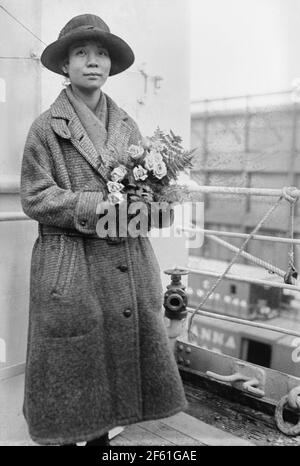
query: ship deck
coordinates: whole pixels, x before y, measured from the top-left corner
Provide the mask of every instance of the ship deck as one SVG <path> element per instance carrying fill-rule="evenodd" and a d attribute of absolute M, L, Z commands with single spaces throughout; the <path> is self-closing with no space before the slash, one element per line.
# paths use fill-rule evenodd
<path fill-rule="evenodd" d="M 148 421 L 127 426 L 110 440 L 112 446 L 141 445 L 149 446 L 153 445 L 160 446 L 208 446 L 235 445 L 240 446 L 263 445 L 300 445 L 300 437 L 294 438 L 288 438 L 276 430 L 273 417 L 242 405 L 235 401 L 227 400 L 205 387 L 196 386 L 190 383 L 184 382 L 189 406 L 187 410 L 170 417 L 153 421 Z M 22 401 L 24 381 L 24 375 L 23 374 L 0 381 L 0 446 L 33 446 L 37 445 L 30 439 L 22 412 Z"/>

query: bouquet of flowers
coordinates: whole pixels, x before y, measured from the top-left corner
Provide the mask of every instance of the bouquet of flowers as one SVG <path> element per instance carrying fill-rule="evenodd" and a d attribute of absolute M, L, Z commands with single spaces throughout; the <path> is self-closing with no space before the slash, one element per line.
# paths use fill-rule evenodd
<path fill-rule="evenodd" d="M 171 131 L 167 134 L 157 128 L 152 137 L 143 139 L 138 145 L 131 145 L 128 150 L 128 157 L 121 162 L 118 158 L 113 158 L 109 165 L 110 173 L 110 178 L 107 184 L 107 200 L 113 204 L 120 204 L 128 195 L 131 203 L 137 200 L 142 200 L 146 203 L 156 202 L 181 203 L 189 199 L 188 189 L 176 183 L 180 172 L 186 172 L 193 165 L 192 160 L 196 149 L 189 151 L 183 150 L 181 137 L 176 135 Z"/>

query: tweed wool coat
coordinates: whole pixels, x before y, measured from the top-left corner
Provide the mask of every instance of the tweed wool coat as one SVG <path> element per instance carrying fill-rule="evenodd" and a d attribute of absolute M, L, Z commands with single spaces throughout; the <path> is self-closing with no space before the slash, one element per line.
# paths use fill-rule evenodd
<path fill-rule="evenodd" d="M 96 235 L 97 205 L 101 200 L 107 174 L 100 158 L 68 99 L 64 89 L 50 108 L 35 120 L 29 132 L 24 151 L 21 178 L 21 199 L 24 212 L 39 223 L 39 234 L 33 246 L 31 266 L 29 323 L 23 410 L 32 439 L 41 444 L 59 444 L 79 442 L 99 437 L 113 427 L 172 415 L 186 408 L 187 403 L 174 356 L 169 346 L 162 312 L 163 294 L 159 266 L 149 239 L 144 237 L 130 238 L 119 244 L 110 244 Z M 135 122 L 107 96 L 108 102 L 108 140 L 103 150 L 124 154 L 129 145 L 139 142 L 140 134 Z"/>

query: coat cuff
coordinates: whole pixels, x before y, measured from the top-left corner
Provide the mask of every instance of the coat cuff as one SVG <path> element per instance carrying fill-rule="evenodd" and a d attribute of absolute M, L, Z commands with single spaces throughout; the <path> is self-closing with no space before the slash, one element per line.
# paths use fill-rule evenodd
<path fill-rule="evenodd" d="M 75 227 L 79 232 L 87 234 L 96 234 L 96 225 L 98 220 L 97 207 L 103 200 L 103 194 L 100 192 L 80 192 L 75 212 Z"/>

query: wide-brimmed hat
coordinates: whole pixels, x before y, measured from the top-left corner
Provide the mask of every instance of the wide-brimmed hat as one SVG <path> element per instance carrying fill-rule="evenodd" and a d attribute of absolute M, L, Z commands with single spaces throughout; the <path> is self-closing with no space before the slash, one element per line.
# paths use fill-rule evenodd
<path fill-rule="evenodd" d="M 107 24 L 98 16 L 90 14 L 84 14 L 72 18 L 64 27 L 61 31 L 57 40 L 46 47 L 41 56 L 41 62 L 45 67 L 54 72 L 66 76 L 62 69 L 62 65 L 68 54 L 68 49 L 74 42 L 82 40 L 95 40 L 100 41 L 103 46 L 107 49 L 111 60 L 111 64 L 110 75 L 115 75 L 125 70 L 133 64 L 134 60 L 134 53 L 128 44 L 121 38 L 111 33 Z"/>

